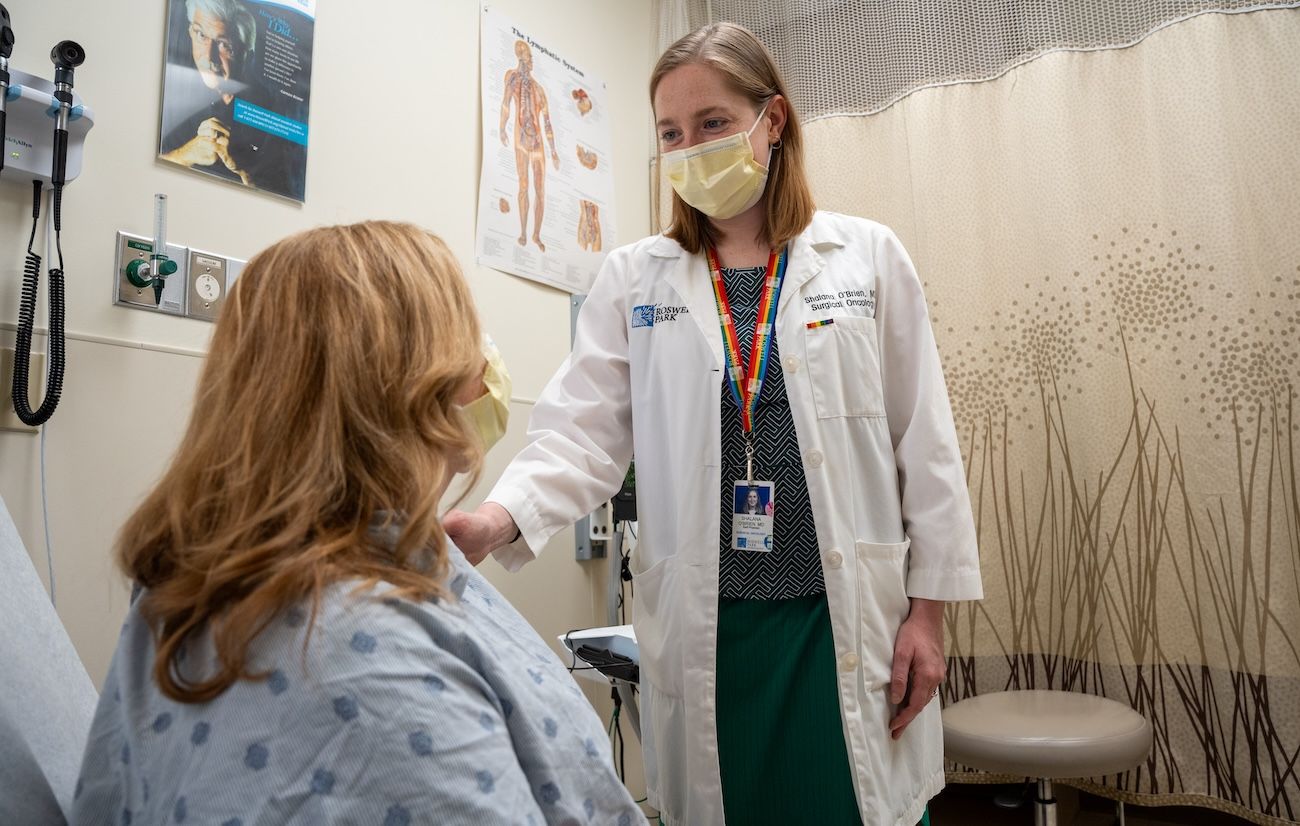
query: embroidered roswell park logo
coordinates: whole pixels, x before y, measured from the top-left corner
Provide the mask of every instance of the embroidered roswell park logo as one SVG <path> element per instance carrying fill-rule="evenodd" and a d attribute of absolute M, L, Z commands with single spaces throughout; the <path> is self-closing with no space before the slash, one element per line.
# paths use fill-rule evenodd
<path fill-rule="evenodd" d="M 676 321 L 679 315 L 687 314 L 690 309 L 684 306 L 654 305 L 639 305 L 632 308 L 631 314 L 632 328 L 653 327 L 658 324 Z"/>

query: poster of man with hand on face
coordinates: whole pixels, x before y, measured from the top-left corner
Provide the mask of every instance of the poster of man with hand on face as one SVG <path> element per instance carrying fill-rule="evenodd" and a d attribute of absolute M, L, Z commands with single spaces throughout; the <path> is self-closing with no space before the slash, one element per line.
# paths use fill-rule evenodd
<path fill-rule="evenodd" d="M 162 160 L 235 183 L 299 201 L 304 201 L 312 47 L 314 35 L 315 0 L 169 0 L 167 65 L 164 85 L 159 153 Z"/>

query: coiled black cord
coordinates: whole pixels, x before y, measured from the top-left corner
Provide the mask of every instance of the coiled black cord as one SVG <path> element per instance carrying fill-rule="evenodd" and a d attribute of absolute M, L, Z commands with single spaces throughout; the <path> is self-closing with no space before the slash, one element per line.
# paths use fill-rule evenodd
<path fill-rule="evenodd" d="M 31 349 L 42 259 L 33 249 L 40 213 L 42 182 L 33 181 L 33 225 L 27 249 L 16 339 L 12 396 L 15 412 L 24 424 L 35 427 L 46 423 L 53 414 L 60 400 L 66 362 L 65 345 L 65 295 L 60 233 L 62 187 L 54 187 L 52 200 L 58 267 L 49 269 L 49 330 L 47 356 L 49 360 L 48 383 L 44 399 L 36 411 L 31 410 L 28 397 Z"/>

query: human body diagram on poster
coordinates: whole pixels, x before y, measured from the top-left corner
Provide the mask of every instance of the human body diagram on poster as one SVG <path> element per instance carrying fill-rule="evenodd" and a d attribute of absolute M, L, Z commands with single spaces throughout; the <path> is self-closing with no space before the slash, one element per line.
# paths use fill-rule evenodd
<path fill-rule="evenodd" d="M 587 292 L 607 249 L 613 246 L 613 187 L 610 127 L 605 84 L 485 6 L 482 19 L 483 164 L 480 181 L 479 219 L 476 244 L 479 263 L 576 293 Z"/>

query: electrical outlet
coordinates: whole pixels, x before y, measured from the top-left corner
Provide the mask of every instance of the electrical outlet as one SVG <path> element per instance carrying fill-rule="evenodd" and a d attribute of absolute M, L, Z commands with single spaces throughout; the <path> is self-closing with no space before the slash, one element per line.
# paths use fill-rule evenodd
<path fill-rule="evenodd" d="M 167 256 L 178 264 L 178 270 L 166 279 L 161 302 L 157 301 L 151 286 L 141 288 L 131 283 L 127 275 L 127 268 L 132 261 L 147 260 L 153 251 L 153 239 L 120 231 L 117 235 L 113 282 L 114 287 L 113 304 L 172 315 L 185 315 L 188 286 L 188 268 L 189 256 L 186 248 L 175 244 L 167 244 Z"/>
<path fill-rule="evenodd" d="M 31 427 L 23 423 L 18 417 L 13 408 L 10 392 L 13 382 L 13 370 L 15 351 L 11 346 L 0 349 L 0 388 L 4 389 L 3 398 L 0 402 L 0 429 L 34 434 L 39 431 L 39 427 Z M 45 353 L 32 352 L 29 370 L 29 405 L 33 408 L 39 405 L 44 396 L 44 389 L 46 377 L 45 362 Z"/>
<path fill-rule="evenodd" d="M 187 299 L 187 317 L 215 322 L 228 292 L 246 262 L 198 250 L 190 249 L 188 270 L 190 275 Z"/>
<path fill-rule="evenodd" d="M 592 541 L 605 541 L 610 539 L 613 533 L 612 505 L 606 500 L 590 515 L 590 521 L 589 536 Z"/>

